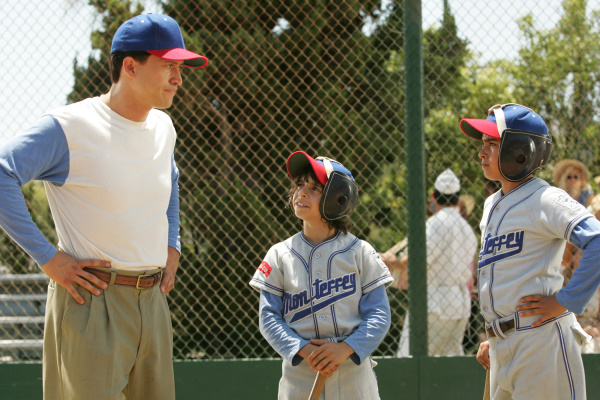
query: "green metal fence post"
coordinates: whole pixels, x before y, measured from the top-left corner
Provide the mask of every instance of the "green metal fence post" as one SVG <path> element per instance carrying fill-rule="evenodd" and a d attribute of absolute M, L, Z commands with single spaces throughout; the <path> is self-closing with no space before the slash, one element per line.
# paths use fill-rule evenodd
<path fill-rule="evenodd" d="M 407 197 L 408 219 L 409 295 L 410 334 L 410 351 L 413 356 L 427 356 L 427 287 L 426 282 L 425 199 L 426 193 L 425 182 L 423 104 L 424 99 L 423 80 L 423 74 L 422 13 L 421 0 L 404 0 L 404 50 L 405 84 L 406 135 L 407 163 Z"/>

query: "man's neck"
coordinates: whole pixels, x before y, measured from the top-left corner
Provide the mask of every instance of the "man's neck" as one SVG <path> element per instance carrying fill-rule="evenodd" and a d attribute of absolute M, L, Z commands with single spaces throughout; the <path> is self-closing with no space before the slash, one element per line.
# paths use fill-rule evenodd
<path fill-rule="evenodd" d="M 109 92 L 100 96 L 101 100 L 112 110 L 126 119 L 136 122 L 144 122 L 146 119 L 151 109 L 137 105 L 138 103 L 128 91 L 119 85 L 113 84 Z"/>

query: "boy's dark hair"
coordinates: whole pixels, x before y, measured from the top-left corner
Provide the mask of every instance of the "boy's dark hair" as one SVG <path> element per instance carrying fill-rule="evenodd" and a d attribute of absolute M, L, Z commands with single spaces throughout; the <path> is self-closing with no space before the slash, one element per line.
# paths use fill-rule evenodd
<path fill-rule="evenodd" d="M 127 57 L 131 57 L 135 60 L 141 63 L 145 63 L 150 55 L 150 53 L 143 51 L 135 51 L 123 52 L 117 51 L 110 54 L 109 67 L 111 81 L 113 84 L 118 82 L 120 78 L 120 74 L 123 63 L 123 60 Z"/>
<path fill-rule="evenodd" d="M 451 194 L 443 194 L 438 191 L 439 190 L 434 189 L 433 195 L 436 202 L 437 203 L 442 206 L 447 205 L 457 205 L 459 201 L 459 198 L 460 192 L 455 193 Z"/>
<path fill-rule="evenodd" d="M 299 183 L 304 182 L 311 178 L 316 184 L 322 188 L 324 187 L 317 178 L 311 167 L 299 171 L 288 191 L 288 207 L 295 216 L 293 198 L 295 192 Z M 327 222 L 329 228 L 337 231 L 341 231 L 345 234 L 349 232 L 353 225 L 349 217 L 345 215 L 345 217 L 332 221 L 326 221 L 322 218 L 323 221 Z M 302 221 L 299 217 L 298 220 L 302 226 Z"/>

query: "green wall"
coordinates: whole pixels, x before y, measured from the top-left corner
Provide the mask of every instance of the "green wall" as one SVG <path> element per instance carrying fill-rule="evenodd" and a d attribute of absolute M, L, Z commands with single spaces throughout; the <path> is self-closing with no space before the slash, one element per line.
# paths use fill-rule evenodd
<path fill-rule="evenodd" d="M 412 359 L 385 358 L 376 360 L 379 364 L 375 369 L 378 378 L 381 399 L 421 400 L 436 399 L 453 400 L 481 400 L 485 377 L 485 372 L 473 357 L 436 358 L 423 357 Z M 281 360 L 239 360 L 237 361 L 215 361 L 175 362 L 175 371 L 178 400 L 196 400 L 200 399 L 223 400 L 233 399 L 258 400 L 276 399 L 277 386 L 281 371 Z M 0 364 L 0 398 L 4 400 L 37 400 L 42 398 L 41 363 L 29 363 L 27 364 Z M 584 355 L 588 394 L 600 392 L 600 355 Z"/>

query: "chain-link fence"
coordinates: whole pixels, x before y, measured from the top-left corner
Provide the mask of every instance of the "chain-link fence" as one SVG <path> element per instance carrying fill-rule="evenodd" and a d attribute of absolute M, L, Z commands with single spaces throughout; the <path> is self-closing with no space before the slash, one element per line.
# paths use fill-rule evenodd
<path fill-rule="evenodd" d="M 184 84 L 169 112 L 179 133 L 176 158 L 180 171 L 182 258 L 175 290 L 169 295 L 175 334 L 176 359 L 260 358 L 277 356 L 258 331 L 257 311 L 258 295 L 247 285 L 270 246 L 296 233 L 301 227 L 287 209 L 286 191 L 290 182 L 285 167 L 286 156 L 298 149 L 339 160 L 352 171 L 361 189 L 360 203 L 353 216 L 353 233 L 383 252 L 406 237 L 406 163 L 404 125 L 404 85 L 402 1 L 385 0 L 273 0 L 255 1 L 229 0 L 170 0 L 160 4 L 148 0 L 143 6 L 172 15 L 182 26 L 187 47 L 209 57 L 210 65 L 202 71 L 184 71 Z M 483 202 L 489 190 L 479 167 L 476 144 L 461 133 L 457 124 L 461 117 L 485 117 L 490 105 L 515 101 L 533 107 L 547 120 L 555 145 L 550 167 L 538 174 L 552 183 L 554 163 L 567 157 L 582 160 L 589 170 L 589 186 L 598 192 L 594 177 L 600 174 L 598 78 L 600 1 L 493 2 L 427 0 L 423 2 L 425 95 L 426 183 L 431 190 L 438 174 L 450 167 L 461 180 L 465 218 L 477 233 Z M 19 46 L 0 48 L 2 69 L 5 86 L 2 140 L 18 132 L 52 107 L 107 92 L 109 85 L 107 61 L 112 35 L 121 23 L 143 9 L 119 0 L 64 1 L 60 8 L 37 0 L 25 3 L 11 0 L 0 5 L 2 15 L 26 15 L 25 19 L 12 18 L 1 37 Z M 28 256 L 0 233 L 0 262 L 4 279 L 0 299 L 0 351 L 6 361 L 40 358 L 44 276 L 25 279 L 14 275 L 40 273 Z M 397 352 L 408 301 L 405 285 L 387 289 L 393 315 L 392 329 L 374 355 L 393 356 Z M 36 181 L 22 188 L 34 219 L 52 243 L 57 242 L 42 185 Z M 467 354 L 474 354 L 483 331 L 475 300 L 462 347 Z M 69 61 L 69 67 L 47 65 L 55 58 Z M 62 85 L 68 87 L 56 97 L 48 88 Z M 25 42 L 14 32 L 28 32 Z M 423 202 L 430 202 L 429 193 L 423 193 Z M 32 70 L 21 77 L 25 65 Z"/>

